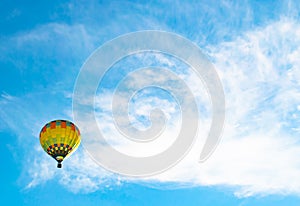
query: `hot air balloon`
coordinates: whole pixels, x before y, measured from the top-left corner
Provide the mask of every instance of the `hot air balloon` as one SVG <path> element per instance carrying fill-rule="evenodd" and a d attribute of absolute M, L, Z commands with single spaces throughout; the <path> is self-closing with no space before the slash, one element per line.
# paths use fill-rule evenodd
<path fill-rule="evenodd" d="M 57 168 L 62 168 L 62 161 L 74 151 L 76 150 L 79 145 L 81 140 L 80 136 L 80 132 L 78 128 L 72 122 L 65 120 L 55 120 L 46 124 L 42 129 L 39 136 L 41 145 L 45 152 L 46 152 L 58 162 Z"/>

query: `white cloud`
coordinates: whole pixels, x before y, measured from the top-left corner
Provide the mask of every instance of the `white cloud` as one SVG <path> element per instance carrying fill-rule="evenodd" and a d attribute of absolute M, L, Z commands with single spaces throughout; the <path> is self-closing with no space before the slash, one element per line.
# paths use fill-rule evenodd
<path fill-rule="evenodd" d="M 63 164 L 64 169 L 62 169 L 61 173 L 58 175 L 60 184 L 61 184 L 65 187 L 71 191 L 75 193 L 87 193 L 114 187 L 120 185 L 121 183 L 120 177 L 109 172 L 105 170 L 95 163 L 88 155 L 85 151 L 76 151 L 72 156 L 72 158 L 66 159 Z M 55 165 L 52 165 L 51 169 L 55 170 L 57 169 L 52 167 Z"/>
<path fill-rule="evenodd" d="M 197 163 L 206 132 L 200 132 L 199 137 L 191 151 L 179 164 L 162 174 L 140 180 L 130 180 L 152 185 L 154 181 L 162 185 L 170 183 L 181 186 L 210 185 L 221 185 L 234 188 L 236 196 L 249 196 L 259 194 L 300 194 L 300 182 L 296 181 L 300 170 L 298 157 L 300 152 L 300 146 L 297 142 L 298 131 L 299 127 L 295 122 L 292 114 L 299 115 L 298 105 L 300 100 L 299 81 L 299 62 L 295 55 L 300 52 L 299 40 L 300 25 L 296 22 L 284 19 L 274 23 L 264 28 L 259 28 L 253 31 L 248 32 L 231 42 L 227 42 L 217 46 L 209 48 L 210 55 L 213 60 L 224 85 L 226 100 L 226 114 L 227 118 L 222 141 L 214 154 L 203 164 Z M 189 84 L 197 83 L 196 79 Z M 135 149 L 129 146 L 130 150 Z M 194 79 L 192 75 L 189 79 Z"/>
<path fill-rule="evenodd" d="M 72 153 L 72 158 L 67 158 L 63 163 L 63 169 L 57 169 L 56 166 L 57 162 L 49 156 L 41 149 L 40 145 L 36 145 L 34 154 L 40 154 L 38 159 L 36 158 L 28 164 L 30 165 L 27 172 L 29 177 L 31 180 L 27 185 L 25 189 L 29 189 L 38 185 L 43 184 L 52 179 L 57 180 L 57 182 L 69 190 L 75 193 L 87 193 L 94 192 L 98 190 L 110 189 L 117 186 L 121 185 L 121 178 L 105 170 L 95 163 L 88 155 L 85 151 L 81 149 L 77 150 L 73 155 Z"/>
<path fill-rule="evenodd" d="M 290 180 L 297 179 L 296 175 L 300 170 L 298 157 L 300 146 L 297 142 L 299 133 L 292 128 L 299 128 L 299 120 L 293 118 L 292 114 L 298 115 L 297 106 L 300 99 L 300 87 L 299 74 L 300 64 L 290 59 L 289 55 L 300 52 L 299 36 L 300 26 L 297 22 L 284 19 L 269 25 L 265 28 L 260 28 L 254 31 L 248 32 L 233 42 L 228 42 L 211 48 L 210 52 L 223 83 L 226 93 L 226 116 L 227 120 L 221 143 L 213 156 L 195 171 L 199 171 L 198 182 L 210 185 L 226 185 L 235 187 L 237 195 L 244 196 L 257 194 L 292 193 L 299 194 L 300 182 Z M 178 177 L 178 181 L 185 179 Z"/>

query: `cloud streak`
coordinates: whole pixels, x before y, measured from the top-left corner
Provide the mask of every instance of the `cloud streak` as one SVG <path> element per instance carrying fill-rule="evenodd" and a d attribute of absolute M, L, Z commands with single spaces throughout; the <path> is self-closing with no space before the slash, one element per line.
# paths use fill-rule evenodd
<path fill-rule="evenodd" d="M 300 182 L 296 181 L 300 169 L 298 159 L 300 148 L 297 138 L 298 134 L 298 127 L 295 123 L 299 114 L 299 87 L 298 74 L 299 62 L 293 56 L 299 52 L 300 48 L 296 46 L 289 40 L 299 41 L 298 33 L 300 29 L 299 24 L 292 20 L 283 19 L 268 26 L 259 28 L 257 30 L 245 33 L 234 41 L 224 43 L 217 46 L 210 47 L 209 51 L 225 87 L 227 103 L 227 119 L 222 141 L 219 147 L 209 160 L 201 165 L 196 161 L 202 147 L 204 132 L 200 132 L 199 137 L 192 150 L 179 164 L 164 173 L 140 181 L 144 184 L 158 182 L 163 184 L 174 183 L 187 186 L 204 185 L 222 185 L 234 189 L 236 195 L 242 197 L 263 194 L 299 194 Z M 135 147 L 129 147 L 131 151 Z M 296 180 L 291 183 L 291 179 Z"/>

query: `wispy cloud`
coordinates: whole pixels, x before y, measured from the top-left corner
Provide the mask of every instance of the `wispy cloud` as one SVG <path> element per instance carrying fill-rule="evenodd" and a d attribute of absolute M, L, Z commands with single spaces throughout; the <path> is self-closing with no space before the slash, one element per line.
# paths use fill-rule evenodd
<path fill-rule="evenodd" d="M 227 103 L 227 118 L 222 141 L 217 150 L 208 161 L 202 164 L 198 164 L 198 157 L 202 147 L 205 133 L 201 132 L 197 141 L 188 155 L 179 164 L 162 174 L 141 180 L 145 184 L 153 185 L 153 181 L 162 184 L 175 183 L 179 186 L 212 185 L 221 185 L 234 188 L 235 194 L 242 197 L 260 194 L 300 194 L 300 182 L 296 181 L 300 169 L 297 157 L 300 151 L 297 138 L 298 134 L 297 117 L 299 113 L 299 86 L 298 75 L 299 61 L 295 58 L 300 49 L 294 42 L 299 42 L 298 34 L 300 30 L 299 24 L 292 20 L 284 19 L 264 27 L 261 27 L 253 31 L 245 33 L 233 41 L 210 47 L 209 51 L 224 85 Z M 134 147 L 127 145 L 127 149 L 134 151 Z M 296 180 L 291 184 L 290 179 Z M 174 136 L 174 132 L 167 135 Z M 202 95 L 196 92 L 200 96 Z"/>

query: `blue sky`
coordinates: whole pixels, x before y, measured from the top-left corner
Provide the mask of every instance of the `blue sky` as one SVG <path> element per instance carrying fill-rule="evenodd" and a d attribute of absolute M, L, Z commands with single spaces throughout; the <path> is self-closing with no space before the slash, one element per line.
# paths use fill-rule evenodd
<path fill-rule="evenodd" d="M 300 111 L 300 7 L 297 1 L 185 1 L 62 1 L 10 1 L 3 0 L 0 4 L 0 66 L 2 73 L 0 77 L 0 146 L 2 157 L 0 195 L 1 204 L 18 205 L 43 205 L 49 202 L 68 203 L 74 205 L 261 205 L 299 205 L 300 185 L 300 145 L 299 141 L 300 129 L 299 123 Z M 156 54 L 136 55 L 116 64 L 106 76 L 97 92 L 97 102 L 100 112 L 98 122 L 113 143 L 118 142 L 118 149 L 125 152 L 134 152 L 139 155 L 147 151 L 137 149 L 117 139 L 116 131 L 112 131 L 111 113 L 109 111 L 113 87 L 118 84 L 119 79 L 134 68 L 150 65 L 167 67 L 183 78 L 195 93 L 199 109 L 203 115 L 199 118 L 202 124 L 199 140 L 187 156 L 177 165 L 165 173 L 144 179 L 135 179 L 117 175 L 103 169 L 93 162 L 82 146 L 65 162 L 62 170 L 57 170 L 55 162 L 42 151 L 39 144 L 38 135 L 41 128 L 46 122 L 55 119 L 72 119 L 72 95 L 75 82 L 81 67 L 92 52 L 107 41 L 129 32 L 142 30 L 159 30 L 177 33 L 197 44 L 203 52 L 213 63 L 224 87 L 226 102 L 226 119 L 222 140 L 214 154 L 204 164 L 197 164 L 197 160 L 203 139 L 201 135 L 205 136 L 211 115 L 209 98 L 200 80 L 195 78 L 189 68 L 167 55 Z M 142 128 L 149 126 L 148 111 L 160 105 L 167 115 L 170 124 L 165 137 L 173 136 L 178 124 L 178 104 L 163 92 L 150 90 L 139 93 L 129 109 L 131 119 L 136 126 Z"/>

